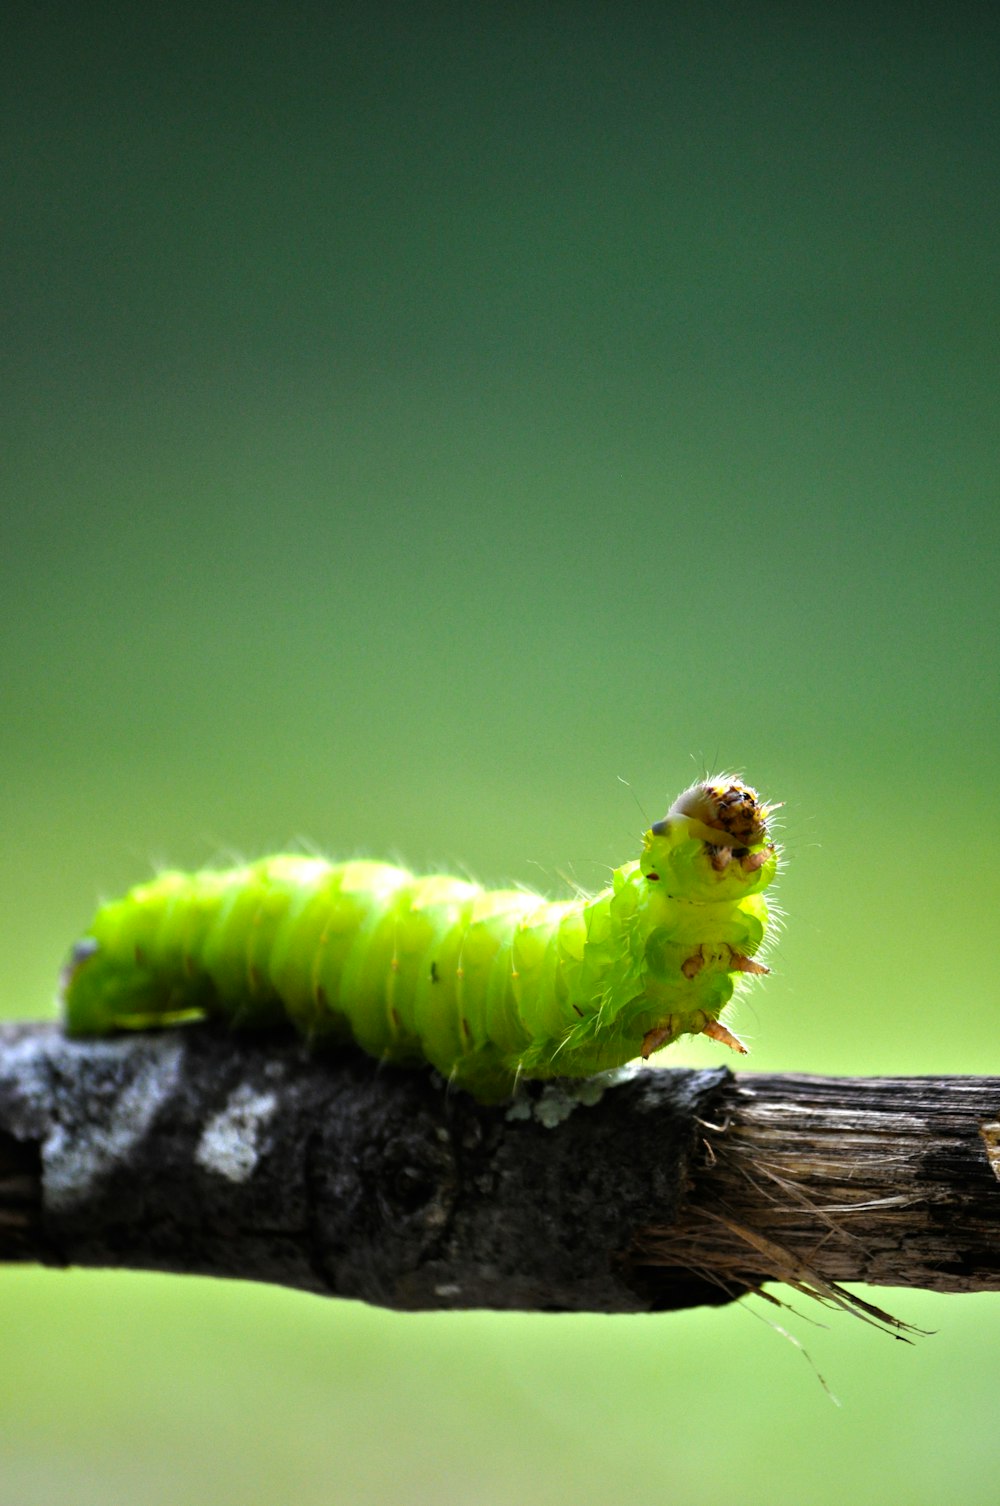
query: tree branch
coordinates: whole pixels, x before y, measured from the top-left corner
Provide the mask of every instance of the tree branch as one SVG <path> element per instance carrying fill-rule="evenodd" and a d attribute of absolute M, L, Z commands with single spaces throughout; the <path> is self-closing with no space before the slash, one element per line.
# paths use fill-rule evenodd
<path fill-rule="evenodd" d="M 727 1301 L 774 1279 L 856 1307 L 836 1283 L 854 1281 L 962 1292 L 1000 1289 L 1000 1078 L 845 1079 L 648 1070 L 576 1085 L 527 1085 L 513 1106 L 487 1109 L 426 1071 L 384 1069 L 352 1051 L 317 1055 L 289 1036 L 231 1035 L 205 1027 L 92 1041 L 69 1041 L 54 1026 L 22 1025 L 0 1029 L 0 1260 L 162 1270 L 265 1281 L 407 1309 L 479 1307 L 616 1312 L 666 1309 Z"/>

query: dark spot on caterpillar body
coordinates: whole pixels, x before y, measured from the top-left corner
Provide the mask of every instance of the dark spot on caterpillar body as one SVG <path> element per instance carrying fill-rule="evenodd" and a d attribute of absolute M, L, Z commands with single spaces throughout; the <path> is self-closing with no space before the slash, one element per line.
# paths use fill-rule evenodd
<path fill-rule="evenodd" d="M 231 870 L 194 873 L 167 872 L 99 909 L 88 934 L 74 949 L 61 979 L 67 1030 L 82 1035 L 216 1018 L 244 1028 L 290 1021 L 310 1040 L 353 1040 L 376 1057 L 400 1063 L 427 1062 L 486 1102 L 508 1097 L 519 1077 L 585 1076 L 649 1054 L 685 1033 L 703 1033 L 738 1050 L 742 1045 L 717 1021 L 741 976 L 767 971 L 754 958 L 764 941 L 769 916 L 763 892 L 774 877 L 779 855 L 766 830 L 770 809 L 748 785 L 724 775 L 692 787 L 646 832 L 640 857 L 615 870 L 609 887 L 594 897 L 554 902 L 520 891 L 490 891 L 444 874 L 420 878 L 389 864 L 367 861 L 336 864 L 284 854 Z"/>

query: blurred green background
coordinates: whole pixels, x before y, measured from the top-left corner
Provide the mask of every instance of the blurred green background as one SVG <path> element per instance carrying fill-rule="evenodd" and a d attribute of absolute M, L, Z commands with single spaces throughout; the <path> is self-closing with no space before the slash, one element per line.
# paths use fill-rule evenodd
<path fill-rule="evenodd" d="M 187 866 L 304 843 L 339 857 L 365 852 L 543 887 L 598 886 L 678 790 L 706 769 L 736 768 L 785 806 L 784 928 L 770 977 L 736 1011 L 756 1069 L 843 1073 L 998 1072 L 996 813 L 1000 232 L 996 95 L 1000 17 L 994 6 L 205 4 L 115 8 L 14 2 L 2 20 L 4 478 L 2 482 L 1 1010 L 46 1018 L 60 961 L 97 902 L 168 861 Z M 995 1366 L 1000 1298 L 874 1293 L 904 1319 L 937 1332 L 909 1348 L 844 1317 L 783 1317 L 844 1405 L 837 1410 L 795 1348 L 743 1307 L 651 1319 L 388 1314 L 272 1290 L 178 1279 L 0 1270 L 0 1506 L 313 1502 L 638 1503 L 977 1503 L 995 1498 Z M 719 1062 L 718 1047 L 685 1043 L 675 1062 Z"/>

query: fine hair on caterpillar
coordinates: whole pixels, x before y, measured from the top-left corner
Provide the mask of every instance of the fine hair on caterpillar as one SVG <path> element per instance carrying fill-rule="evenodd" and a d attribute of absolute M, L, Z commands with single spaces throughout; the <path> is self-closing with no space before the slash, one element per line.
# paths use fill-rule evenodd
<path fill-rule="evenodd" d="M 499 1101 L 511 1094 L 519 1078 L 584 1077 L 652 1054 L 684 1034 L 702 1034 L 741 1053 L 746 1049 L 718 1018 L 741 980 L 769 971 L 758 959 L 769 927 L 764 892 L 776 873 L 779 855 L 767 827 L 773 807 L 735 776 L 721 775 L 692 784 L 645 833 L 639 856 L 613 871 L 610 884 L 598 894 L 554 902 L 521 890 L 485 890 L 465 879 L 441 875 L 418 877 L 395 865 L 363 859 L 334 864 L 315 857 L 282 854 L 233 868 L 189 873 L 167 871 L 101 907 L 63 972 L 62 992 L 67 1030 L 80 1036 L 219 1018 L 241 1028 L 290 1022 L 311 1041 L 353 1041 L 378 1059 L 403 1064 L 427 1063 L 483 1101 Z"/>

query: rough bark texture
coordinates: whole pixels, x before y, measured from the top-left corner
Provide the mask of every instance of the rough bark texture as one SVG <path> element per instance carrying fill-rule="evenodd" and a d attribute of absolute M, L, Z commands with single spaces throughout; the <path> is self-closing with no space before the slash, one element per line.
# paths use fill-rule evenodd
<path fill-rule="evenodd" d="M 1000 1079 L 838 1079 L 646 1070 L 605 1083 L 531 1086 L 508 1108 L 484 1108 L 425 1071 L 391 1071 L 351 1053 L 316 1055 L 288 1036 L 234 1036 L 202 1027 L 109 1040 L 69 1041 L 54 1027 L 31 1025 L 0 1029 L 0 1260 L 152 1269 L 262 1280 L 404 1309 L 476 1307 L 626 1312 L 724 1302 L 773 1279 L 839 1299 L 835 1283 L 846 1280 L 957 1291 L 1000 1289 Z"/>

